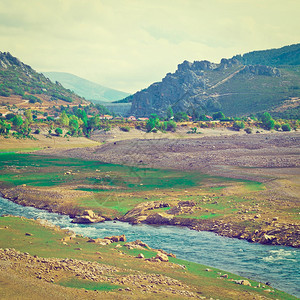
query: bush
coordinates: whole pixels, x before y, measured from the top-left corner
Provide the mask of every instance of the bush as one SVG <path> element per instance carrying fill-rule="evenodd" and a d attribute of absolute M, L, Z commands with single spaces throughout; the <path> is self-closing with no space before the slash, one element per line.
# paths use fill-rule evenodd
<path fill-rule="evenodd" d="M 130 131 L 130 127 L 128 126 L 122 126 L 124 127 L 119 127 L 121 131 L 128 132 Z"/>
<path fill-rule="evenodd" d="M 36 129 L 34 132 L 34 134 L 40 134 L 40 129 Z"/>
<path fill-rule="evenodd" d="M 55 132 L 59 137 L 63 132 L 61 128 L 60 128 L 57 128 L 56 127 Z"/>
<path fill-rule="evenodd" d="M 270 130 L 274 128 L 275 124 L 274 118 L 273 120 L 271 116 L 268 112 L 265 112 L 262 116 L 261 118 L 262 124 L 265 129 Z"/>
<path fill-rule="evenodd" d="M 291 128 L 289 124 L 283 124 L 282 126 L 282 130 L 285 131 L 291 131 Z"/>
<path fill-rule="evenodd" d="M 233 129 L 239 131 L 245 127 L 244 123 L 241 121 L 235 121 L 233 125 Z"/>
<path fill-rule="evenodd" d="M 281 125 L 277 123 L 274 125 L 274 128 L 277 132 L 281 127 Z"/>
<path fill-rule="evenodd" d="M 175 132 L 176 131 L 177 125 L 175 121 L 168 121 L 166 125 L 167 125 L 167 126 L 166 130 L 169 131 Z"/>
<path fill-rule="evenodd" d="M 251 134 L 252 133 L 252 129 L 248 127 L 249 128 L 245 128 L 244 130 L 247 134 Z"/>

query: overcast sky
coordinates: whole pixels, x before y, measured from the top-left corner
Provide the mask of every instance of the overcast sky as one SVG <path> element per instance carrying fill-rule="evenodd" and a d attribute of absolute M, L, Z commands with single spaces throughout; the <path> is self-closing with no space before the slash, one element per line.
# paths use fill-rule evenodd
<path fill-rule="evenodd" d="M 132 93 L 147 87 L 152 83 L 161 80 L 166 73 L 175 71 L 178 64 L 185 60 L 209 60 L 218 63 L 221 58 L 256 50 L 275 48 L 300 42 L 300 26 L 299 22 L 300 0 L 99 0 L 0 0 L 0 51 L 9 52 L 38 71 L 53 71 L 68 72 L 109 87 Z"/>

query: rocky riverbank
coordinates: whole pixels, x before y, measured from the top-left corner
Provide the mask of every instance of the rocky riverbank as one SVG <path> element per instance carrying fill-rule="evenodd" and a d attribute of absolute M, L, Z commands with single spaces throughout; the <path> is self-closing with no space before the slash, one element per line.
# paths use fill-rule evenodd
<path fill-rule="evenodd" d="M 179 216 L 183 212 L 188 213 L 198 208 L 193 201 L 179 201 L 171 207 L 169 203 L 162 201 L 152 201 L 138 204 L 136 207 L 129 211 L 122 217 L 116 219 L 133 224 L 143 223 L 147 224 L 158 225 L 186 226 L 193 230 L 202 231 L 210 231 L 222 236 L 233 238 L 244 239 L 250 242 L 273 245 L 282 245 L 300 248 L 300 226 L 295 223 L 289 223 L 283 222 L 277 217 L 267 221 L 261 219 L 260 214 L 252 215 L 245 220 L 245 216 L 237 217 L 229 219 L 198 219 Z M 75 210 L 70 207 L 69 210 L 63 210 L 59 207 L 55 206 L 48 202 L 41 202 L 31 201 L 24 196 L 24 192 L 19 191 L 20 187 L 17 191 L 6 189 L 2 196 L 18 204 L 25 206 L 30 206 L 41 209 L 62 214 L 68 214 L 73 220 L 72 222 L 84 224 L 102 222 L 106 220 L 112 220 L 112 218 L 95 214 L 92 210 L 84 211 L 78 215 L 74 214 Z M 245 226 L 244 221 L 254 223 L 256 229 L 252 230 L 253 226 Z M 155 212 L 155 210 L 163 208 L 171 208 L 164 212 Z M 17 196 L 22 194 L 23 197 Z"/>

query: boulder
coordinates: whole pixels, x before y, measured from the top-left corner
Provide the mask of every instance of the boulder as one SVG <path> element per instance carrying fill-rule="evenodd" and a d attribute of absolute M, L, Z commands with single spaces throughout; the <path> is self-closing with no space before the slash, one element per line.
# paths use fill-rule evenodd
<path fill-rule="evenodd" d="M 96 214 L 91 210 L 85 210 L 81 216 L 76 216 L 72 221 L 72 223 L 87 224 L 91 223 L 95 223 L 104 222 L 105 220 L 106 219 Z"/>
<path fill-rule="evenodd" d="M 141 253 L 139 253 L 137 257 L 138 258 L 144 259 L 144 255 Z"/>
<path fill-rule="evenodd" d="M 146 223 L 153 224 L 169 224 L 173 218 L 172 214 L 171 216 L 167 214 L 163 213 L 156 213 L 148 216 L 146 220 Z"/>
<path fill-rule="evenodd" d="M 126 244 L 123 245 L 129 249 L 146 249 L 144 248 L 151 250 L 151 248 L 145 243 L 139 240 L 137 240 L 135 241 L 126 243 Z"/>
<path fill-rule="evenodd" d="M 119 242 L 121 241 L 126 242 L 126 240 L 127 240 L 125 235 L 123 234 L 124 235 L 116 236 L 104 237 L 104 239 L 110 240 L 112 242 Z"/>
<path fill-rule="evenodd" d="M 161 252 L 158 252 L 155 258 L 155 259 L 159 259 L 160 261 L 167 262 L 169 261 L 169 259 L 167 255 Z"/>
<path fill-rule="evenodd" d="M 234 282 L 241 285 L 247 286 L 251 286 L 251 283 L 247 280 L 235 280 Z"/>

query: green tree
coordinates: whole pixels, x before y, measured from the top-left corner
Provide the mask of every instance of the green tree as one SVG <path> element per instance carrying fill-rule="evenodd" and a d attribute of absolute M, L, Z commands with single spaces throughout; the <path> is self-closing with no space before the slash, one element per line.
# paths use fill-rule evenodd
<path fill-rule="evenodd" d="M 73 115 L 71 117 L 70 115 L 69 122 L 69 127 L 72 133 L 72 135 L 77 134 L 78 134 L 79 126 L 80 126 L 79 122 L 79 118 L 77 116 Z"/>
<path fill-rule="evenodd" d="M 55 132 L 57 135 L 58 136 L 60 136 L 63 132 L 61 128 L 57 128 L 56 127 Z"/>
<path fill-rule="evenodd" d="M 29 124 L 33 122 L 32 112 L 31 109 L 26 109 L 28 110 L 25 110 L 24 114 L 29 123 Z"/>
<path fill-rule="evenodd" d="M 66 113 L 67 112 L 63 111 L 60 116 L 59 119 L 59 123 L 63 126 L 69 126 L 69 118 Z"/>
<path fill-rule="evenodd" d="M 9 134 L 9 132 L 11 128 L 11 124 L 5 121 L 6 120 L 1 120 L 0 118 L 0 135 L 5 135 Z"/>
<path fill-rule="evenodd" d="M 150 132 L 154 130 L 155 129 L 159 129 L 159 119 L 157 115 L 155 114 L 151 114 L 150 118 L 149 119 L 146 124 L 146 128 L 147 132 Z"/>
<path fill-rule="evenodd" d="M 12 119 L 13 125 L 18 127 L 22 125 L 23 124 L 23 120 L 21 116 L 19 115 L 17 115 Z"/>
<path fill-rule="evenodd" d="M 275 125 L 275 121 L 274 120 L 268 112 L 267 112 L 263 113 L 263 114 L 261 118 L 262 124 L 265 129 L 269 130 L 273 129 Z"/>
<path fill-rule="evenodd" d="M 175 132 L 177 127 L 177 125 L 175 121 L 171 120 L 172 121 L 168 121 L 167 124 L 167 129 L 165 130 Z"/>
<path fill-rule="evenodd" d="M 245 126 L 243 121 L 235 121 L 233 125 L 233 129 L 239 131 L 241 130 L 239 129 L 243 129 Z"/>
<path fill-rule="evenodd" d="M 282 126 L 282 130 L 285 131 L 291 131 L 291 128 L 289 124 L 287 123 L 288 124 L 283 124 Z"/>
<path fill-rule="evenodd" d="M 169 106 L 167 110 L 167 117 L 169 121 L 174 115 L 173 111 L 171 106 Z"/>
<path fill-rule="evenodd" d="M 220 120 L 225 118 L 225 114 L 223 112 L 219 111 L 220 112 L 213 113 L 212 117 L 213 117 L 214 120 Z"/>
<path fill-rule="evenodd" d="M 28 119 L 25 119 L 25 120 L 21 126 L 19 127 L 18 132 L 20 133 L 24 136 L 28 136 L 30 134 L 31 130 L 30 126 L 29 128 L 29 123 Z"/>
<path fill-rule="evenodd" d="M 175 112 L 174 119 L 174 120 L 178 122 L 181 121 L 186 121 L 190 120 L 188 118 L 188 116 L 186 112 L 177 112 L 176 114 Z"/>

